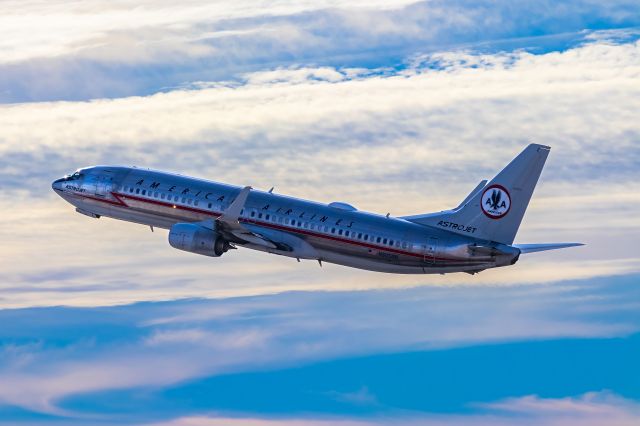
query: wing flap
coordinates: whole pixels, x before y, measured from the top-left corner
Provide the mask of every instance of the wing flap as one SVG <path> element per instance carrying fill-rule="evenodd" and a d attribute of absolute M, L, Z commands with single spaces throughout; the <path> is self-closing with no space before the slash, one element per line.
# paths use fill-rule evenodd
<path fill-rule="evenodd" d="M 277 245 L 268 239 L 261 235 L 252 232 L 248 230 L 233 230 L 229 232 L 235 237 L 248 243 L 254 244 L 272 249 L 278 249 Z"/>

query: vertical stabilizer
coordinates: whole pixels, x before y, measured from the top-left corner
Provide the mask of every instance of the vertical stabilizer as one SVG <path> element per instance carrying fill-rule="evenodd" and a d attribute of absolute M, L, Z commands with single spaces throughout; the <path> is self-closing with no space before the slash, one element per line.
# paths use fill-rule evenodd
<path fill-rule="evenodd" d="M 405 217 L 404 219 L 417 223 L 443 229 L 463 235 L 497 242 L 505 244 L 512 244 L 532 195 L 551 147 L 535 144 L 530 144 L 485 186 L 455 209 L 438 213 Z"/>

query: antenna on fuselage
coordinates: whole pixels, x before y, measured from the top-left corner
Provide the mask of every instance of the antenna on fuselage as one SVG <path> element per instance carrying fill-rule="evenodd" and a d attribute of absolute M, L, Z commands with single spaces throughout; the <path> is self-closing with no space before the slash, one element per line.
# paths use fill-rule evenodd
<path fill-rule="evenodd" d="M 274 187 L 270 187 L 272 188 L 268 191 L 268 193 L 272 193 L 274 189 Z"/>

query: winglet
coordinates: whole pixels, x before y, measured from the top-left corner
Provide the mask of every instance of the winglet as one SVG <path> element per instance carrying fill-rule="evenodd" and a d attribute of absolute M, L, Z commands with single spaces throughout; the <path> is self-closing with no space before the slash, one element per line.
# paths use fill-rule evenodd
<path fill-rule="evenodd" d="M 252 190 L 252 186 L 245 186 L 240 192 L 234 200 L 218 219 L 220 221 L 230 223 L 238 223 L 241 212 L 244 207 L 250 191 Z"/>

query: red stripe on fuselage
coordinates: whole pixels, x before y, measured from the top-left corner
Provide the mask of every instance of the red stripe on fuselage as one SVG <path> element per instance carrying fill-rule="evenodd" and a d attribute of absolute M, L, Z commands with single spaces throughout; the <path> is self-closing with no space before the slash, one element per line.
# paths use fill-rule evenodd
<path fill-rule="evenodd" d="M 353 245 L 383 251 L 424 259 L 432 259 L 432 257 L 417 253 L 400 250 L 385 246 L 379 246 L 359 241 L 355 241 L 296 228 L 292 228 L 268 222 L 252 220 L 245 218 L 240 218 L 239 222 L 280 230 L 291 233 L 296 233 Z M 179 205 L 162 201 L 154 200 L 132 195 L 110 192 L 118 202 L 82 194 L 75 194 L 75 195 L 97 201 L 104 202 L 121 207 L 132 208 L 122 200 L 128 198 L 133 200 L 170 208 L 198 213 L 209 216 L 219 217 L 222 213 Z M 460 259 L 454 259 L 433 257 L 433 259 L 439 261 L 445 261 L 464 262 Z"/>

